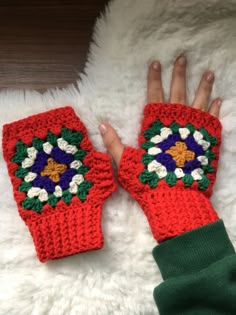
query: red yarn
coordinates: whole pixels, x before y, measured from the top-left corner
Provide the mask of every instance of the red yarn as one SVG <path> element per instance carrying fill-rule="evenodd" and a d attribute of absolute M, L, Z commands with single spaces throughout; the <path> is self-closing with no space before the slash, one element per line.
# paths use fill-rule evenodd
<path fill-rule="evenodd" d="M 3 126 L 3 151 L 4 157 L 7 163 L 9 175 L 11 179 L 13 187 L 14 195 L 20 215 L 25 222 L 29 229 L 33 239 L 38 257 L 41 262 L 82 252 L 95 249 L 100 249 L 103 245 L 103 235 L 101 227 L 101 214 L 102 205 L 108 197 L 116 188 L 109 156 L 94 150 L 91 143 L 88 138 L 86 128 L 80 120 L 75 114 L 73 109 L 68 106 L 32 116 Z M 56 135 L 60 135 L 62 127 L 81 132 L 84 136 L 79 148 L 88 152 L 82 162 L 90 168 L 84 176 L 85 180 L 90 181 L 94 184 L 90 189 L 85 201 L 82 201 L 75 195 L 68 206 L 62 199 L 53 207 L 46 203 L 43 207 L 42 213 L 38 213 L 32 210 L 25 210 L 22 206 L 22 202 L 27 194 L 18 190 L 22 180 L 14 175 L 19 165 L 11 161 L 15 153 L 15 144 L 20 140 L 27 145 L 31 145 L 33 137 L 37 137 L 44 140 L 47 136 L 48 130 Z"/>
<path fill-rule="evenodd" d="M 157 241 L 161 242 L 167 239 L 215 221 L 219 219 L 209 200 L 212 193 L 212 187 L 215 181 L 219 155 L 219 150 L 221 139 L 221 125 L 218 119 L 203 111 L 179 104 L 166 104 L 159 103 L 155 104 L 148 104 L 145 108 L 141 131 L 139 138 L 140 147 L 146 140 L 143 135 L 144 131 L 148 129 L 155 120 L 160 120 L 165 126 L 169 126 L 173 122 L 177 122 L 182 128 L 189 122 L 198 129 L 204 127 L 210 134 L 218 139 L 218 144 L 211 149 L 215 154 L 215 158 L 211 163 L 214 168 L 214 172 L 206 175 L 211 182 L 206 190 L 199 190 L 196 180 L 190 187 L 185 187 L 181 180 L 177 180 L 176 184 L 172 188 L 162 178 L 158 183 L 156 188 L 152 188 L 147 184 L 143 184 L 139 179 L 140 173 L 146 168 L 142 161 L 142 157 L 146 151 L 143 149 L 125 148 L 120 161 L 118 173 L 118 178 L 121 184 L 139 203 L 146 215 L 154 237 Z"/>

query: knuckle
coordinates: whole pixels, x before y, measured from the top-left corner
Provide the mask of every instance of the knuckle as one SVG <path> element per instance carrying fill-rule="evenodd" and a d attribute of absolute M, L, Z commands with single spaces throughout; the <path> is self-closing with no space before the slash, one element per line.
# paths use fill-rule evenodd
<path fill-rule="evenodd" d="M 207 82 L 203 82 L 201 86 L 200 85 L 200 90 L 206 93 L 209 93 L 211 91 L 212 85 L 212 84 Z"/>
<path fill-rule="evenodd" d="M 184 103 L 184 95 L 175 95 L 177 96 L 173 97 L 173 102 L 176 103 Z"/>
<path fill-rule="evenodd" d="M 176 65 L 175 68 L 174 75 L 178 77 L 183 77 L 185 74 L 185 66 L 181 65 Z"/>

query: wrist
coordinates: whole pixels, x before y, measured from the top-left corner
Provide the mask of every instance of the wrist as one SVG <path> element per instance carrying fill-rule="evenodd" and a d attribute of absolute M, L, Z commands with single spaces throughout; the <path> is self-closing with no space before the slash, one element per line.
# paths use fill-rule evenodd
<path fill-rule="evenodd" d="M 139 196 L 137 199 L 144 211 L 147 217 L 154 237 L 159 243 L 189 231 L 216 221 L 219 219 L 209 199 L 202 193 L 193 189 L 183 187 L 185 186 L 170 187 L 164 182 L 160 183 L 159 189 L 150 191 Z"/>

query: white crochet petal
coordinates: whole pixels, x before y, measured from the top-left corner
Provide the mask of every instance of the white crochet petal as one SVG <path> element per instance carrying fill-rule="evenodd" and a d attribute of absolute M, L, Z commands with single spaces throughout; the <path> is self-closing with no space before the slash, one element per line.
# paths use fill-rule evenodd
<path fill-rule="evenodd" d="M 200 131 L 195 130 L 193 134 L 193 136 L 196 142 L 199 143 L 199 141 L 203 139 L 203 137 L 202 133 L 198 132 Z"/>
<path fill-rule="evenodd" d="M 48 142 L 47 142 L 43 144 L 43 149 L 45 153 L 50 154 L 51 154 L 51 153 L 53 146 Z"/>
<path fill-rule="evenodd" d="M 181 137 L 181 139 L 185 140 L 188 136 L 190 133 L 189 129 L 187 128 L 179 128 L 179 132 Z"/>
<path fill-rule="evenodd" d="M 184 177 L 185 174 L 184 173 L 182 169 L 180 168 L 176 168 L 175 171 L 174 171 L 177 178 L 181 178 Z"/>
<path fill-rule="evenodd" d="M 160 166 L 156 169 L 156 172 L 160 179 L 165 177 L 166 175 L 167 177 L 167 171 L 165 166 L 162 165 Z"/>
<path fill-rule="evenodd" d="M 66 151 L 66 148 L 68 144 L 68 142 L 62 138 L 58 138 L 57 141 L 58 146 L 61 150 Z"/>
<path fill-rule="evenodd" d="M 32 182 L 37 176 L 37 174 L 32 172 L 30 172 L 24 177 L 24 181 L 27 182 Z"/>
<path fill-rule="evenodd" d="M 41 188 L 37 187 L 31 187 L 27 193 L 27 196 L 31 198 L 33 198 L 39 196 L 39 194 L 41 190 Z"/>
<path fill-rule="evenodd" d="M 54 196 L 55 195 L 57 197 L 61 197 L 62 195 L 62 190 L 60 186 L 59 185 L 55 186 Z"/>
<path fill-rule="evenodd" d="M 78 190 L 78 186 L 73 180 L 70 184 L 69 190 L 71 194 L 76 194 Z"/>
<path fill-rule="evenodd" d="M 148 149 L 148 154 L 152 155 L 156 155 L 162 152 L 162 150 L 161 149 L 156 147 L 153 147 Z"/>
<path fill-rule="evenodd" d="M 41 202 L 44 202 L 48 200 L 48 194 L 46 190 L 45 189 L 41 189 L 39 193 L 38 197 Z"/>
<path fill-rule="evenodd" d="M 78 150 L 76 146 L 68 144 L 66 147 L 65 153 L 66 151 L 66 153 L 75 154 Z"/>
<path fill-rule="evenodd" d="M 29 158 L 33 160 L 35 160 L 38 152 L 34 147 L 31 147 L 27 148 L 27 153 Z"/>
<path fill-rule="evenodd" d="M 155 136 L 150 139 L 150 141 L 156 144 L 162 142 L 164 140 L 162 136 L 158 135 Z"/>
<path fill-rule="evenodd" d="M 58 138 L 60 139 L 57 139 L 58 146 L 59 148 L 67 153 L 74 154 L 78 151 L 77 147 L 73 145 L 70 145 L 67 141 L 62 138 Z"/>
<path fill-rule="evenodd" d="M 34 163 L 34 159 L 32 158 L 25 158 L 22 162 L 22 167 L 25 168 L 31 167 Z"/>
<path fill-rule="evenodd" d="M 198 156 L 197 158 L 201 163 L 203 165 L 207 165 L 208 163 L 208 158 L 205 156 Z"/>
<path fill-rule="evenodd" d="M 191 172 L 191 174 L 194 180 L 201 180 L 202 178 L 201 174 L 203 174 L 204 173 L 202 169 L 198 168 L 194 170 Z"/>
<path fill-rule="evenodd" d="M 155 160 L 154 160 L 148 164 L 147 168 L 149 172 L 156 171 L 158 167 L 162 166 L 160 165 L 163 165 Z"/>
<path fill-rule="evenodd" d="M 161 130 L 160 135 L 162 138 L 163 139 L 167 139 L 169 135 L 173 133 L 171 129 L 166 127 L 163 127 Z"/>
<path fill-rule="evenodd" d="M 82 164 L 83 163 L 79 160 L 74 160 L 70 165 L 71 169 L 72 168 L 78 169 Z"/>
<path fill-rule="evenodd" d="M 198 143 L 198 144 L 202 146 L 203 150 L 205 151 L 210 147 L 210 143 L 207 141 L 203 140 L 199 140 Z"/>
<path fill-rule="evenodd" d="M 84 180 L 84 179 L 83 175 L 79 174 L 75 175 L 72 179 L 72 182 L 74 182 L 78 185 L 80 185 Z"/>

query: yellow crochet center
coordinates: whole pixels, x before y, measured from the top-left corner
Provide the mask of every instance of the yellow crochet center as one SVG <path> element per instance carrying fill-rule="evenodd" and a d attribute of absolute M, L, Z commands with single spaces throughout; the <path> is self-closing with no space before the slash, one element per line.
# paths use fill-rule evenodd
<path fill-rule="evenodd" d="M 187 149 L 187 147 L 185 143 L 183 142 L 177 141 L 175 145 L 176 146 L 173 146 L 168 150 L 165 152 L 171 155 L 175 161 L 177 167 L 183 167 L 186 161 L 190 161 L 194 159 L 195 157 L 195 153 L 192 151 Z"/>
<path fill-rule="evenodd" d="M 48 158 L 47 163 L 47 164 L 41 173 L 41 176 L 48 176 L 52 181 L 56 183 L 59 182 L 60 178 L 60 174 L 63 174 L 67 168 L 68 167 L 64 164 L 62 164 L 58 163 L 51 158 Z"/>

